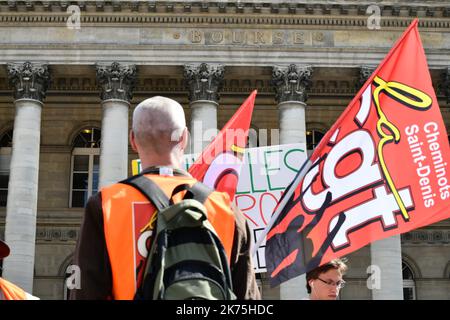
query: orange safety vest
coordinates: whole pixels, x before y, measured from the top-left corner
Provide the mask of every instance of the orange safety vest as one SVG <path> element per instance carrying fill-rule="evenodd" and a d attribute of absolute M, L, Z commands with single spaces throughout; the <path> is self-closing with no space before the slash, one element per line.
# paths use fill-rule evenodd
<path fill-rule="evenodd" d="M 155 208 L 141 192 L 130 186 L 120 183 L 101 189 L 105 239 L 112 272 L 112 298 L 122 300 L 132 300 L 143 275 L 143 266 L 146 257 L 149 238 L 152 226 L 149 222 L 154 220 L 156 212 Z M 208 219 L 216 231 L 223 245 L 229 261 L 230 259 L 234 235 L 235 221 L 229 197 L 226 193 L 212 192 L 204 204 L 208 213 Z M 179 184 L 187 184 L 191 186 L 198 180 L 187 176 L 161 176 L 153 174 L 147 174 L 146 176 L 156 183 L 169 198 L 173 191 Z M 184 195 L 185 190 L 174 196 L 174 202 L 180 201 Z"/>
<path fill-rule="evenodd" d="M 3 293 L 5 300 L 27 300 L 26 294 L 24 290 L 10 282 L 0 277 L 0 290 Z"/>

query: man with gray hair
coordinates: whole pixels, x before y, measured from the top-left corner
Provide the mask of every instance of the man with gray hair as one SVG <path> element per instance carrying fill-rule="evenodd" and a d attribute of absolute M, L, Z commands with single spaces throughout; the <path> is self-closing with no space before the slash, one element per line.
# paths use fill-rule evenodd
<path fill-rule="evenodd" d="M 177 102 L 168 98 L 157 96 L 144 101 L 137 106 L 133 114 L 133 120 L 132 129 L 130 132 L 130 140 L 132 148 L 139 153 L 142 168 L 146 168 L 154 164 L 177 168 L 181 168 L 181 162 L 188 140 L 188 132 L 182 106 Z"/>
<path fill-rule="evenodd" d="M 71 290 L 71 299 L 133 299 L 143 277 L 145 260 L 150 248 L 157 215 L 157 210 L 138 189 L 124 183 L 117 183 L 100 189 L 100 192 L 90 198 L 86 206 L 84 219 L 81 228 L 76 250 L 74 263 L 81 268 L 81 288 Z M 139 155 L 143 169 L 140 175 L 154 183 L 162 190 L 165 195 L 176 203 L 182 199 L 186 191 L 172 193 L 182 185 L 192 186 L 199 182 L 182 169 L 183 156 L 188 142 L 188 136 L 183 107 L 177 102 L 168 98 L 157 96 L 141 102 L 134 110 L 132 128 L 130 135 L 130 145 Z M 251 239 L 248 226 L 245 217 L 232 203 L 227 193 L 210 192 L 204 203 L 209 219 L 224 247 L 230 267 L 234 294 L 240 299 L 259 299 L 260 295 L 256 282 L 250 251 Z"/>

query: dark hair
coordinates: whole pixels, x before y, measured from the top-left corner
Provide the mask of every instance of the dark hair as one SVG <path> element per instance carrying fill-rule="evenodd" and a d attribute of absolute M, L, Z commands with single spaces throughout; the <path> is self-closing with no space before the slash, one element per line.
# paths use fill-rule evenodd
<path fill-rule="evenodd" d="M 318 278 L 320 274 L 324 273 L 332 269 L 335 269 L 339 271 L 342 275 L 346 272 L 348 268 L 346 264 L 347 260 L 348 259 L 342 258 L 344 259 L 334 259 L 327 263 L 308 272 L 307 271 L 306 278 L 306 286 L 308 294 L 312 293 L 311 292 L 311 288 L 309 284 L 309 280 L 313 280 Z"/>

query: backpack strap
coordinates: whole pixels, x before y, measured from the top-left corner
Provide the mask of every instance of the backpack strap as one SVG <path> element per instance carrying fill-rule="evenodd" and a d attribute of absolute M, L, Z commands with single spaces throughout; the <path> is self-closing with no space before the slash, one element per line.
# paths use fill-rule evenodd
<path fill-rule="evenodd" d="M 149 199 L 151 203 L 155 206 L 158 211 L 160 211 L 169 206 L 170 204 L 169 198 L 166 195 L 156 183 L 142 175 L 137 175 L 123 181 L 119 182 L 131 186 L 137 189 Z"/>
<path fill-rule="evenodd" d="M 195 182 L 190 189 L 190 194 L 192 194 L 192 199 L 194 199 L 202 203 L 203 204 L 214 190 L 205 184 L 200 182 Z M 187 193 L 184 198 L 189 200 L 188 196 L 188 193 Z"/>
<path fill-rule="evenodd" d="M 178 185 L 173 191 L 170 200 L 157 184 L 150 179 L 142 175 L 137 175 L 119 182 L 133 187 L 137 189 L 148 198 L 150 202 L 154 205 L 159 212 L 173 203 L 172 199 L 174 195 L 182 191 L 187 191 L 183 199 L 194 199 L 203 204 L 214 190 L 208 186 L 200 182 L 196 182 L 191 186 L 184 184 Z"/>
<path fill-rule="evenodd" d="M 183 200 L 188 199 L 194 199 L 198 201 L 203 204 L 214 190 L 212 189 L 208 186 L 200 182 L 197 182 L 190 186 L 187 184 L 182 184 L 178 186 L 173 190 L 170 202 L 172 205 L 172 199 L 174 195 L 182 191 L 187 191 L 183 199 Z"/>

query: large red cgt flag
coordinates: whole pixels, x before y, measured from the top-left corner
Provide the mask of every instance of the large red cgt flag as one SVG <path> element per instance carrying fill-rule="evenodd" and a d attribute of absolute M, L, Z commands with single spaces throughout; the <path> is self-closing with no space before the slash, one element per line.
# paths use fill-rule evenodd
<path fill-rule="evenodd" d="M 257 91 L 254 90 L 210 144 L 205 149 L 200 156 L 189 169 L 189 173 L 198 180 L 203 182 L 216 190 L 228 193 L 231 200 L 233 200 L 237 186 L 245 148 L 247 144 L 248 135 Z"/>
<path fill-rule="evenodd" d="M 450 154 L 448 138 L 433 88 L 424 52 L 417 27 L 417 20 L 414 20 L 326 135 L 285 193 L 279 204 L 267 229 L 266 262 L 272 286 L 304 273 L 331 260 L 348 254 L 374 241 L 422 227 L 450 217 L 450 199 L 449 172 Z"/>

